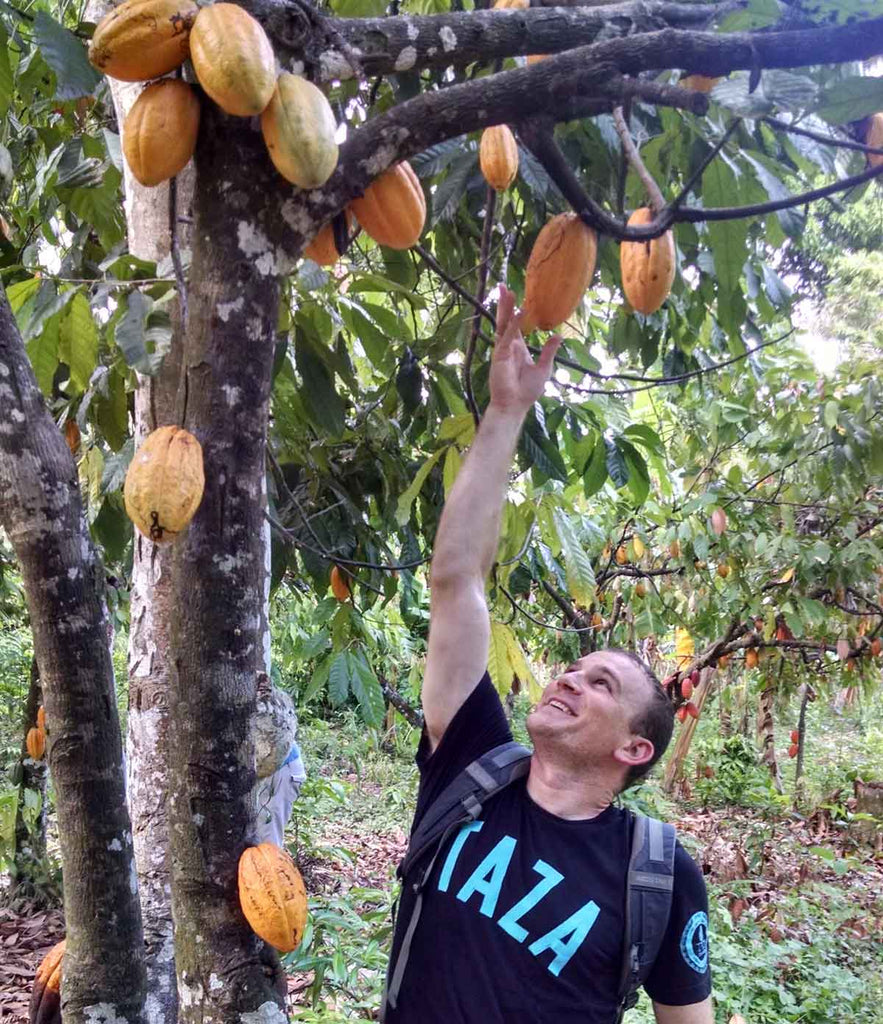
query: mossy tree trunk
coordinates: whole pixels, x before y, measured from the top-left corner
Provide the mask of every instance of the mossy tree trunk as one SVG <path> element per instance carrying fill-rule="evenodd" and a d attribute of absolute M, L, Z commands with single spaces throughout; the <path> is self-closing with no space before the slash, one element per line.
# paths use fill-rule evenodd
<path fill-rule="evenodd" d="M 63 870 L 67 944 L 62 982 L 64 1024 L 88 1024 L 100 1014 L 105 1021 L 139 1023 L 143 1017 L 144 979 L 143 938 L 125 790 L 121 740 L 108 638 L 104 571 L 88 532 L 74 459 L 44 402 L 5 293 L 0 289 L 0 525 L 6 530 L 21 568 L 50 735 L 48 757 L 54 784 Z"/>

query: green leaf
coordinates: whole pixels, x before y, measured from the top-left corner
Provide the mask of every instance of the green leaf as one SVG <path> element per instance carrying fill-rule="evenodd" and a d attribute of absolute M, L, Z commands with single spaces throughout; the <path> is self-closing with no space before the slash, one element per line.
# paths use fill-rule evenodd
<path fill-rule="evenodd" d="M 616 439 L 617 447 L 622 451 L 624 460 L 629 472 L 628 486 L 635 500 L 636 504 L 641 505 L 647 498 L 650 488 L 650 476 L 645 460 L 637 449 L 622 437 Z"/>
<path fill-rule="evenodd" d="M 144 374 L 152 374 L 146 346 L 145 331 L 145 322 L 151 305 L 146 297 L 136 290 L 128 294 L 126 312 L 117 323 L 114 332 L 114 339 L 122 352 L 127 365 Z"/>
<path fill-rule="evenodd" d="M 350 682 L 351 688 L 359 703 L 363 719 L 370 726 L 378 728 L 384 723 L 385 701 L 380 684 L 362 648 L 359 647 L 350 652 L 351 666 Z"/>
<path fill-rule="evenodd" d="M 320 427 L 324 432 L 334 437 L 339 437 L 345 430 L 345 412 L 343 404 L 334 387 L 333 379 L 318 349 L 318 344 L 304 328 L 297 327 L 295 331 L 295 362 L 303 383 L 299 394 L 314 426 Z"/>
<path fill-rule="evenodd" d="M 709 246 L 714 255 L 715 269 L 719 287 L 719 296 L 730 296 L 738 289 L 743 266 L 747 257 L 748 222 L 743 220 L 726 221 L 708 221 Z M 734 173 L 723 159 L 716 159 L 703 175 L 703 201 L 708 208 L 733 206 L 739 194 L 738 182 Z"/>
<path fill-rule="evenodd" d="M 326 687 L 329 677 L 331 665 L 335 659 L 331 657 L 326 657 L 319 664 L 313 674 L 300 700 L 304 704 L 308 703 L 322 690 Z"/>
<path fill-rule="evenodd" d="M 42 332 L 27 343 L 26 349 L 38 383 L 42 392 L 48 397 L 52 397 L 54 375 L 58 365 L 59 329 L 59 318 L 57 315 L 45 324 Z"/>
<path fill-rule="evenodd" d="M 0 25 L 0 118 L 5 118 L 8 112 L 13 92 L 13 77 L 9 59 L 6 34 Z"/>
<path fill-rule="evenodd" d="M 72 380 L 81 390 L 85 390 L 89 385 L 92 373 L 97 365 L 99 337 L 88 300 L 82 292 L 77 292 L 61 320 L 60 342 L 62 357 L 69 366 Z"/>
<path fill-rule="evenodd" d="M 782 18 L 782 8 L 778 0 L 749 0 L 744 8 L 729 15 L 721 24 L 719 31 L 728 33 L 768 27 L 777 23 Z"/>
<path fill-rule="evenodd" d="M 509 657 L 509 645 L 506 634 L 508 627 L 501 623 L 492 620 L 491 625 L 488 659 L 488 672 L 499 695 L 503 697 L 510 692 L 514 673 Z"/>
<path fill-rule="evenodd" d="M 125 380 L 121 374 L 112 371 L 109 378 L 107 398 L 103 396 L 93 399 L 93 407 L 96 411 L 96 419 L 106 441 L 113 451 L 118 451 L 125 445 L 128 435 L 128 400 Z"/>
<path fill-rule="evenodd" d="M 476 150 L 469 149 L 452 165 L 447 175 L 435 190 L 432 196 L 432 224 L 452 219 L 466 193 L 468 181 L 478 172 L 478 159 Z"/>
<path fill-rule="evenodd" d="M 587 498 L 598 492 L 604 484 L 608 476 L 606 443 L 603 436 L 599 435 L 583 476 L 584 493 Z"/>
<path fill-rule="evenodd" d="M 6 290 L 6 294 L 12 310 L 13 314 L 17 315 L 19 311 L 29 299 L 35 296 L 41 285 L 41 279 L 37 277 L 33 277 L 16 283 L 10 286 Z"/>
<path fill-rule="evenodd" d="M 530 699 L 534 702 L 538 701 L 542 695 L 542 689 L 535 676 L 520 644 L 511 628 L 503 625 L 507 647 L 508 660 L 518 678 L 527 688 Z"/>
<path fill-rule="evenodd" d="M 560 452 L 554 442 L 545 435 L 538 419 L 535 408 L 526 419 L 519 443 L 519 448 L 529 465 L 548 479 L 556 479 L 566 483 L 568 479 L 567 471 Z"/>
<path fill-rule="evenodd" d="M 580 604 L 587 605 L 592 602 L 595 579 L 590 560 L 579 539 L 572 523 L 563 511 L 556 508 L 552 513 L 564 560 L 568 589 L 571 595 Z"/>
<path fill-rule="evenodd" d="M 386 0 L 332 0 L 331 7 L 335 14 L 341 17 L 369 18 L 382 16 L 386 10 Z"/>
<path fill-rule="evenodd" d="M 85 45 L 72 32 L 41 11 L 37 11 L 33 24 L 34 39 L 41 51 L 46 64 L 56 73 L 56 98 L 61 100 L 74 99 L 91 94 L 101 80 L 99 73 L 89 64 Z"/>
<path fill-rule="evenodd" d="M 442 447 L 423 463 L 415 475 L 414 479 L 405 492 L 398 499 L 396 510 L 396 520 L 399 526 L 405 526 L 410 518 L 411 507 L 433 467 L 446 451 L 446 447 Z"/>
<path fill-rule="evenodd" d="M 825 403 L 823 414 L 825 424 L 829 429 L 833 429 L 837 426 L 839 414 L 839 404 L 835 401 L 829 401 Z"/>
<path fill-rule="evenodd" d="M 819 101 L 816 113 L 828 123 L 839 125 L 868 116 L 883 109 L 883 78 L 865 76 L 845 80 L 837 83 L 823 93 Z"/>
<path fill-rule="evenodd" d="M 334 657 L 330 665 L 328 675 L 328 686 L 329 698 L 333 706 L 339 706 L 345 702 L 350 692 L 351 678 L 351 663 L 347 651 L 340 651 Z"/>
<path fill-rule="evenodd" d="M 606 457 L 606 464 L 607 470 L 615 486 L 619 488 L 627 485 L 629 481 L 629 472 L 621 452 L 615 443 L 605 437 Z"/>

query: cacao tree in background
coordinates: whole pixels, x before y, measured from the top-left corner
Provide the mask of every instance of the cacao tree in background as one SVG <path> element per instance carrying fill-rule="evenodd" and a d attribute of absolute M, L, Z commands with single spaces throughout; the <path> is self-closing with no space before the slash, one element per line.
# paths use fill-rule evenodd
<path fill-rule="evenodd" d="M 866 679 L 883 615 L 878 590 L 881 454 L 879 356 L 872 351 L 824 382 L 788 329 L 794 298 L 783 276 L 805 230 L 803 191 L 855 176 L 826 203 L 851 203 L 872 186 L 855 136 L 839 127 L 883 108 L 883 88 L 856 63 L 883 52 L 883 4 L 864 4 L 862 19 L 839 3 L 595 4 L 548 10 L 455 11 L 414 1 L 387 18 L 385 4 L 333 4 L 329 12 L 265 1 L 243 5 L 263 23 L 281 62 L 327 85 L 346 133 L 337 170 L 324 188 L 302 193 L 279 178 L 252 123 L 224 115 L 204 96 L 194 184 L 144 194 L 127 176 L 122 220 L 119 118 L 132 98 L 100 81 L 86 63 L 77 12 L 39 3 L 23 15 L 0 13 L 8 44 L 0 68 L 11 195 L 1 242 L 6 289 L 36 377 L 59 426 L 74 419 L 84 436 L 78 463 L 90 528 L 117 580 L 109 594 L 123 622 L 131 582 L 129 755 L 136 852 L 148 930 L 149 1011 L 175 1018 L 169 916 L 163 895 L 170 848 L 179 1016 L 228 1018 L 281 1006 L 279 962 L 245 925 L 235 897 L 236 864 L 254 826 L 248 796 L 255 778 L 248 722 L 268 646 L 265 495 L 274 527 L 270 576 L 291 619 L 284 665 L 311 668 L 302 698 L 356 699 L 368 724 L 382 721 L 381 659 L 389 652 L 371 618 L 394 613 L 415 655 L 427 628 L 424 569 L 442 504 L 487 398 L 486 367 L 492 316 L 487 286 L 503 276 L 520 292 L 531 243 L 550 214 L 572 207 L 604 234 L 588 300 L 567 324 L 559 371 L 527 423 L 519 450 L 518 498 L 507 505 L 492 598 L 491 674 L 500 690 L 535 685 L 524 651 L 553 663 L 599 643 L 637 644 L 685 623 L 697 641 L 690 670 L 765 652 L 750 679 L 794 691 L 808 670 L 825 685 L 851 660 Z M 169 552 L 131 537 L 119 490 L 132 450 L 132 411 L 136 435 L 174 421 L 197 435 L 205 451 L 206 494 L 188 534 Z M 332 271 L 297 259 L 317 230 L 391 164 L 411 157 L 431 207 L 427 233 L 409 253 L 380 247 L 361 236 Z M 674 293 L 660 312 L 643 318 L 622 303 L 616 239 L 657 236 L 674 223 L 679 255 Z M 477 139 L 462 134 L 508 121 L 520 141 L 518 183 L 493 201 L 479 171 Z M 81 1019 L 77 991 L 135 1018 L 115 981 L 66 960 L 65 1015 Z M 75 958 L 86 927 L 69 906 L 87 868 L 64 855 L 68 932 Z M 666 205 L 644 232 L 627 231 L 624 215 L 645 203 L 648 177 L 660 184 Z M 709 96 L 676 86 L 679 71 L 725 76 Z M 350 572 L 354 600 L 339 602 L 327 592 L 332 561 Z M 642 163 L 626 161 L 613 112 L 622 105 Z M 298 628 L 299 601 L 318 596 L 317 632 Z M 68 768 L 51 735 L 50 762 L 60 796 Z M 37 648 L 50 708 L 62 697 Z M 70 809 L 88 829 L 96 810 L 84 801 Z M 14 450 L 5 448 L 0 480 L 14 479 Z M 526 69 L 513 57 L 565 51 Z M 58 735 L 83 727 L 71 705 Z M 99 907 L 92 927 L 110 931 Z"/>

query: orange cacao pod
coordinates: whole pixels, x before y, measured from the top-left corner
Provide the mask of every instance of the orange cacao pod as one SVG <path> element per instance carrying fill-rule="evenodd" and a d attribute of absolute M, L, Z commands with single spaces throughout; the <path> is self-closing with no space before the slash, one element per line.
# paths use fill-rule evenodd
<path fill-rule="evenodd" d="M 725 668 L 729 661 L 729 655 L 721 655 L 717 663 L 719 668 L 721 669 Z"/>
<path fill-rule="evenodd" d="M 65 424 L 64 432 L 66 441 L 71 452 L 74 457 L 78 453 L 81 441 L 81 432 L 75 419 L 68 419 Z"/>
<path fill-rule="evenodd" d="M 866 145 L 876 148 L 883 148 L 883 113 L 877 113 L 871 116 L 865 140 Z M 868 154 L 867 159 L 869 166 L 875 167 L 880 165 L 883 160 L 883 155 L 875 154 Z"/>
<path fill-rule="evenodd" d="M 45 708 L 41 705 L 38 709 L 37 716 L 36 720 L 37 728 L 45 731 Z"/>
<path fill-rule="evenodd" d="M 330 577 L 330 583 L 333 594 L 338 601 L 343 602 L 347 600 L 351 597 L 351 590 L 346 578 L 337 565 L 332 567 Z"/>
<path fill-rule="evenodd" d="M 247 117 L 260 114 L 268 106 L 276 86 L 276 63 L 271 43 L 259 22 L 240 6 L 230 3 L 216 3 L 201 9 L 193 24 L 190 37 L 191 58 L 196 76 L 206 93 L 228 114 Z"/>
<path fill-rule="evenodd" d="M 680 87 L 703 93 L 709 93 L 721 79 L 720 77 L 711 77 L 698 74 L 692 74 L 685 77 L 677 83 Z"/>
<path fill-rule="evenodd" d="M 525 10 L 530 8 L 530 0 L 495 0 L 493 7 L 495 9 L 516 9 Z"/>
<path fill-rule="evenodd" d="M 244 915 L 255 934 L 283 953 L 293 951 L 301 940 L 307 917 L 307 899 L 303 880 L 291 857 L 283 850 L 271 843 L 263 843 L 246 849 L 241 856 L 238 869 L 238 887 L 240 903 Z"/>
<path fill-rule="evenodd" d="M 675 246 L 673 234 L 669 229 L 663 236 L 647 242 L 621 242 L 620 261 L 623 292 L 631 306 L 640 313 L 648 315 L 659 309 L 670 293 L 675 273 Z M 647 207 L 634 211 L 627 224 L 633 227 L 649 224 L 653 219 L 653 212 Z"/>
<path fill-rule="evenodd" d="M 497 125 L 483 130 L 480 142 L 479 155 L 481 171 L 488 184 L 497 191 L 503 191 L 511 185 L 517 174 L 518 168 L 518 152 L 515 137 L 507 125 Z"/>
<path fill-rule="evenodd" d="M 752 669 L 758 666 L 759 660 L 758 652 L 753 649 L 747 649 L 745 656 L 745 662 L 746 668 Z"/>
<path fill-rule="evenodd" d="M 124 501 L 127 514 L 142 534 L 157 543 L 173 541 L 191 520 L 201 501 L 204 487 L 203 459 L 201 446 L 195 437 L 185 430 L 174 426 L 165 426 L 151 433 L 136 452 L 127 473 L 124 488 Z"/>
<path fill-rule="evenodd" d="M 870 646 L 870 651 L 873 656 L 879 656 L 883 647 L 883 643 L 879 637 L 872 639 Z"/>
<path fill-rule="evenodd" d="M 689 700 L 693 693 L 694 687 L 690 678 L 684 678 L 681 683 L 681 695 L 685 700 Z"/>
<path fill-rule="evenodd" d="M 366 233 L 379 244 L 395 249 L 406 249 L 416 244 L 423 229 L 426 213 L 426 204 L 422 187 L 412 167 L 406 160 L 390 168 L 369 185 L 362 197 L 353 201 L 350 207 Z"/>
<path fill-rule="evenodd" d="M 317 189 L 328 180 L 337 165 L 338 151 L 335 135 L 337 125 L 330 105 L 322 90 L 302 77 L 284 72 L 279 77 L 272 97 L 261 116 L 261 128 L 270 157 L 279 173 L 290 182 L 303 189 Z"/>
<path fill-rule="evenodd" d="M 790 739 L 792 743 L 798 743 L 799 739 L 799 734 L 798 730 L 792 730 L 790 734 Z"/>
<path fill-rule="evenodd" d="M 531 66 L 544 60 L 551 56 L 550 54 L 533 54 L 526 57 L 526 62 L 527 66 Z"/>
<path fill-rule="evenodd" d="M 628 554 L 626 548 L 623 546 L 619 546 L 616 550 L 614 557 L 615 562 L 619 565 L 625 565 L 628 561 Z"/>
<path fill-rule="evenodd" d="M 175 176 L 184 168 L 191 158 L 195 149 L 200 117 L 200 104 L 194 89 L 180 79 L 164 79 L 146 87 L 131 108 L 123 125 L 122 146 L 126 161 L 134 177 L 144 186 L 154 186 Z"/>
<path fill-rule="evenodd" d="M 682 706 L 678 708 L 675 714 L 678 721 L 682 723 L 686 720 L 687 714 L 687 709 L 686 705 L 682 705 Z"/>
<path fill-rule="evenodd" d="M 525 295 L 521 328 L 526 333 L 536 328 L 551 329 L 566 321 L 576 310 L 590 282 L 594 271 L 597 249 L 596 233 L 583 222 L 575 212 L 558 214 L 549 220 L 540 231 L 534 244 L 528 262 L 525 279 Z"/>
<path fill-rule="evenodd" d="M 163 75 L 181 65 L 190 54 L 189 39 L 190 30 L 199 10 L 193 0 L 127 0 L 111 11 L 98 23 L 89 46 L 89 60 L 100 72 L 117 79 L 127 81 L 143 81 Z"/>
<path fill-rule="evenodd" d="M 37 968 L 33 986 L 28 1015 L 29 1024 L 61 1024 L 60 995 L 62 969 L 66 940 L 63 939 L 50 949 Z"/>
<path fill-rule="evenodd" d="M 700 711 L 698 707 L 691 701 L 686 704 L 686 710 L 689 715 L 695 719 L 698 719 L 700 716 Z"/>
<path fill-rule="evenodd" d="M 798 743 L 792 743 L 789 748 L 788 754 L 790 758 L 795 758 L 798 753 Z"/>
<path fill-rule="evenodd" d="M 45 752 L 46 735 L 43 729 L 38 727 L 29 729 L 26 738 L 26 746 L 29 757 L 35 760 L 41 760 Z"/>
<path fill-rule="evenodd" d="M 338 262 L 341 255 L 338 251 L 335 243 L 333 223 L 328 221 L 320 230 L 309 244 L 304 248 L 303 256 L 321 265 L 332 265 Z M 345 215 L 348 234 L 352 231 L 353 216 L 349 209 L 345 209 Z"/>

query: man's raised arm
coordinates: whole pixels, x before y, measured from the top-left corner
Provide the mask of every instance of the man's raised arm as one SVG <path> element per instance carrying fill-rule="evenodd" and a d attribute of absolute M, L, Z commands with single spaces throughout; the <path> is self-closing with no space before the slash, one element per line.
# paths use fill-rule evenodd
<path fill-rule="evenodd" d="M 509 471 L 524 417 L 542 393 L 561 339 L 551 338 L 535 365 L 520 332 L 519 316 L 514 309 L 514 295 L 501 285 L 497 319 L 497 331 L 490 373 L 490 402 L 468 454 L 446 502 L 435 541 L 430 575 L 431 595 L 429 647 L 422 699 L 430 746 L 434 749 L 453 717 L 480 680 L 487 666 L 490 626 L 484 584 L 496 554 Z"/>

